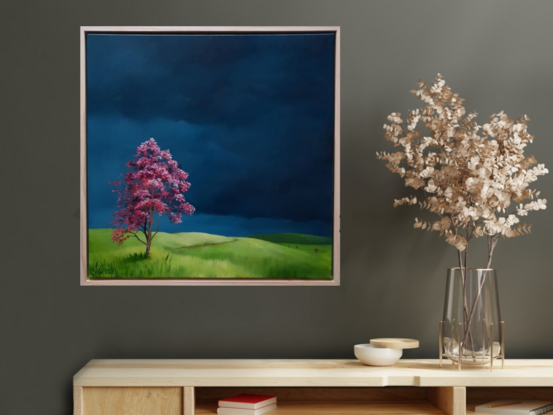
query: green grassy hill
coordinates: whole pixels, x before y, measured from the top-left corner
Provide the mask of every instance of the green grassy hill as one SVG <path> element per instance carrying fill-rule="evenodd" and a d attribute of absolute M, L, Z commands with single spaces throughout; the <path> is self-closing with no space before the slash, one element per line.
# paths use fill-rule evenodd
<path fill-rule="evenodd" d="M 311 235 L 292 233 L 283 233 L 281 234 L 268 234 L 252 235 L 248 237 L 252 238 L 257 239 L 280 244 L 298 244 L 321 245 L 332 245 L 332 238 Z"/>
<path fill-rule="evenodd" d="M 332 246 L 308 235 L 293 234 L 296 238 L 294 243 L 279 243 L 280 240 L 293 240 L 289 238 L 280 239 L 278 234 L 269 235 L 275 242 L 252 237 L 244 238 L 234 238 L 201 233 L 158 233 L 153 242 L 150 258 L 143 258 L 144 245 L 132 237 L 120 246 L 111 241 L 111 229 L 91 229 L 88 236 L 89 246 L 89 278 L 243 278 L 332 279 Z"/>

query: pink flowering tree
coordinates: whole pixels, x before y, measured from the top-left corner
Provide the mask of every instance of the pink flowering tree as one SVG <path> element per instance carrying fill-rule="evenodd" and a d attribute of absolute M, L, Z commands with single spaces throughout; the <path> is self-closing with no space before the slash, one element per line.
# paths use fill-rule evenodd
<path fill-rule="evenodd" d="M 145 257 L 149 256 L 152 242 L 159 230 L 159 223 L 163 215 L 167 216 L 172 224 L 182 223 L 182 214 L 192 215 L 196 209 L 186 201 L 183 195 L 191 186 L 187 181 L 188 173 L 184 172 L 173 158 L 169 150 L 161 150 L 155 140 L 152 138 L 139 146 L 133 160 L 126 164 L 128 171 L 124 176 L 124 181 L 112 183 L 116 186 L 114 192 L 118 193 L 118 205 L 119 209 L 114 215 L 115 219 L 113 223 L 116 227 L 112 234 L 112 240 L 120 245 L 132 236 L 145 245 Z"/>

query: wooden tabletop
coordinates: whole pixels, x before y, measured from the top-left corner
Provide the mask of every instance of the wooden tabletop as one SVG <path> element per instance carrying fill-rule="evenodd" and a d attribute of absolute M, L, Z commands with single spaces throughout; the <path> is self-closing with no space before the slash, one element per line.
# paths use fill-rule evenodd
<path fill-rule="evenodd" d="M 444 361 L 444 367 L 440 370 L 438 360 L 401 360 L 392 367 L 371 367 L 362 365 L 358 360 L 92 360 L 74 376 L 74 386 L 92 387 L 129 386 L 169 386 L 228 387 L 232 386 L 253 387 L 276 387 L 280 386 L 295 387 L 326 387 L 441 386 L 553 386 L 553 360 L 506 360 L 504 370 L 498 361 L 492 373 L 488 368 L 473 368 L 466 366 L 460 372 L 448 360 Z"/>

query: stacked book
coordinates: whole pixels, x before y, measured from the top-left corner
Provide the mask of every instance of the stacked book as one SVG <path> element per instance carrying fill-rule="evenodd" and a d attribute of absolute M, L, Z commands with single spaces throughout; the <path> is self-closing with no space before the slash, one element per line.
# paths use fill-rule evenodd
<path fill-rule="evenodd" d="M 221 415 L 260 415 L 276 408 L 276 396 L 266 395 L 242 394 L 224 399 L 218 401 L 218 408 L 217 413 Z"/>
<path fill-rule="evenodd" d="M 475 412 L 479 413 L 501 415 L 542 415 L 547 413 L 553 411 L 553 402 L 549 401 L 534 400 L 520 399 L 522 400 L 504 399 L 477 406 L 475 408 Z"/>

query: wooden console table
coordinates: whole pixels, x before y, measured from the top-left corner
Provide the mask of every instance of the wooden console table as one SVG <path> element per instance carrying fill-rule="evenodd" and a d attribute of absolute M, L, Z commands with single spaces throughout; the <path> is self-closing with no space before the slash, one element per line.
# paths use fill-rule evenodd
<path fill-rule="evenodd" d="M 268 413 L 276 415 L 311 414 L 321 415 L 402 414 L 433 415 L 463 415 L 472 413 L 475 405 L 500 398 L 516 398 L 553 399 L 553 360 L 506 360 L 504 369 L 497 368 L 492 372 L 487 369 L 465 367 L 460 372 L 447 361 L 440 370 L 438 360 L 400 360 L 395 366 L 382 368 L 364 366 L 356 360 L 92 360 L 74 376 L 74 415 L 198 415 L 215 414 L 218 399 L 243 392 L 273 394 L 278 396 L 278 408 Z"/>

